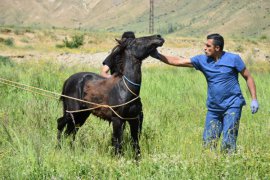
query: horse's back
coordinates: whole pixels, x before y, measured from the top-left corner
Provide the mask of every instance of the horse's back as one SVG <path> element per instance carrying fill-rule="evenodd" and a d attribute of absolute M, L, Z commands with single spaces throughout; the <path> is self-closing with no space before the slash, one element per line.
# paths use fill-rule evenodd
<path fill-rule="evenodd" d="M 95 73 L 89 72 L 80 72 L 72 75 L 66 80 L 63 86 L 62 93 L 64 95 L 73 97 L 82 99 L 83 90 L 85 82 L 92 81 L 96 81 L 104 79 L 103 77 Z"/>
<path fill-rule="evenodd" d="M 70 76 L 66 81 L 73 82 L 80 82 L 86 80 L 100 80 L 105 79 L 105 78 L 95 73 L 91 72 L 80 72 L 76 73 Z"/>

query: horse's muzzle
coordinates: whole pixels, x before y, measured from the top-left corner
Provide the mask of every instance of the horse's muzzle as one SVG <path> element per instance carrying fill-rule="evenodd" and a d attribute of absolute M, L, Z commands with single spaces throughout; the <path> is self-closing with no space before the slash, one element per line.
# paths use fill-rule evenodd
<path fill-rule="evenodd" d="M 162 35 L 156 35 L 156 40 L 155 44 L 158 46 L 162 46 L 163 45 L 165 41 L 161 36 Z"/>

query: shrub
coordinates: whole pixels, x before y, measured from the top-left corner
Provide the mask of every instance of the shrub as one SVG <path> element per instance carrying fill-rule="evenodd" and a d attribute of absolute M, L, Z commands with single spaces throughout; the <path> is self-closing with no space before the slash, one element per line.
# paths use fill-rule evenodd
<path fill-rule="evenodd" d="M 3 65 L 6 66 L 11 66 L 11 68 L 14 64 L 10 59 L 9 57 L 0 56 L 0 65 L 3 66 Z"/>
<path fill-rule="evenodd" d="M 20 29 L 15 29 L 14 32 L 16 35 L 24 35 L 24 31 Z"/>
<path fill-rule="evenodd" d="M 24 43 L 29 43 L 29 39 L 25 37 L 24 37 L 19 40 Z"/>
<path fill-rule="evenodd" d="M 69 41 L 65 36 L 65 39 L 63 41 L 64 45 L 63 47 L 73 48 L 77 48 L 83 45 L 84 37 L 83 35 L 77 35 L 73 36 L 71 41 Z M 62 47 L 59 45 L 55 46 L 58 47 Z"/>
<path fill-rule="evenodd" d="M 13 32 L 11 31 L 13 30 L 9 29 L 4 28 L 6 29 L 1 29 L 1 33 L 3 33 L 7 34 Z"/>
<path fill-rule="evenodd" d="M 265 35 L 263 35 L 259 38 L 262 40 L 266 40 L 267 38 L 267 36 Z"/>
<path fill-rule="evenodd" d="M 14 46 L 14 39 L 12 38 L 8 38 L 4 40 L 4 44 L 8 46 Z"/>
<path fill-rule="evenodd" d="M 241 52 L 240 53 L 244 51 L 244 50 L 243 46 L 239 45 L 235 48 L 236 53 L 237 52 Z"/>
<path fill-rule="evenodd" d="M 57 43 L 56 48 L 64 48 L 66 46 L 63 44 L 58 44 Z"/>

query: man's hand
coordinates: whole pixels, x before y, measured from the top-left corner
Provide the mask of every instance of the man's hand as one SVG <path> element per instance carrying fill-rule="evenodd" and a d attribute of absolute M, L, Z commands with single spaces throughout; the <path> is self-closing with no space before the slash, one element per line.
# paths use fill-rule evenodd
<path fill-rule="evenodd" d="M 110 69 L 108 65 L 103 65 L 101 69 L 101 73 L 100 74 L 101 76 L 106 78 L 110 78 L 111 76 L 109 73 Z"/>
<path fill-rule="evenodd" d="M 259 107 L 258 101 L 256 100 L 252 100 L 251 104 L 250 108 L 251 107 L 252 114 L 254 114 L 258 111 Z"/>

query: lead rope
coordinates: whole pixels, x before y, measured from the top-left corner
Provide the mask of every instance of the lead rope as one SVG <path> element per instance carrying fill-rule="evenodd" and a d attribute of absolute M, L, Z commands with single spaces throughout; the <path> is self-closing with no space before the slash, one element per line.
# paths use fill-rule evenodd
<path fill-rule="evenodd" d="M 131 93 L 136 96 L 139 96 L 131 90 L 127 85 L 125 81 L 126 77 L 124 75 L 123 77 L 125 78 L 122 78 L 124 83 L 126 87 L 129 91 Z"/>
<path fill-rule="evenodd" d="M 65 111 L 68 113 L 74 113 L 79 112 L 88 111 L 102 107 L 107 108 L 109 108 L 115 115 L 121 119 L 136 119 L 136 117 L 134 118 L 125 118 L 120 116 L 113 108 L 118 107 L 120 107 L 128 104 L 136 100 L 140 97 L 130 90 L 126 84 L 124 80 L 124 83 L 125 85 L 132 94 L 136 95 L 136 97 L 128 102 L 117 105 L 109 106 L 111 105 L 100 104 L 76 98 L 69 96 L 64 95 L 50 91 L 35 87 L 23 84 L 5 79 L 0 77 L 0 83 L 4 84 L 27 91 L 37 94 L 47 97 L 57 99 L 59 99 L 53 96 L 49 95 L 48 95 L 31 90 L 32 89 L 48 93 L 52 94 L 56 96 L 59 96 L 75 100 L 81 102 L 93 105 L 95 105 L 97 106 L 92 108 L 74 111 Z M 26 89 L 29 88 L 31 89 Z"/>

